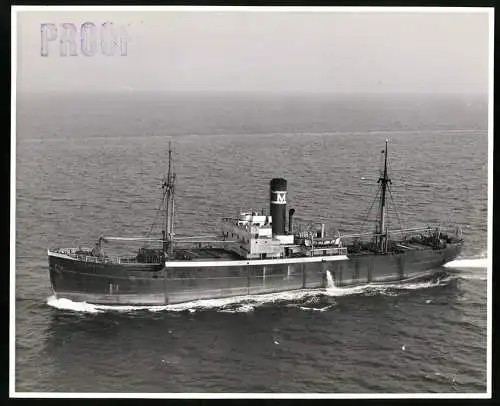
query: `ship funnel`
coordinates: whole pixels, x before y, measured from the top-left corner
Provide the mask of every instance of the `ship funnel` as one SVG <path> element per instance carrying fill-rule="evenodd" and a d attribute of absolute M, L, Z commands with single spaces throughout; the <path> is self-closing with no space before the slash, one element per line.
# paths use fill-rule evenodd
<path fill-rule="evenodd" d="M 272 220 L 272 235 L 285 235 L 286 210 L 286 205 L 287 183 L 286 179 L 278 178 L 273 178 L 270 183 L 270 209 Z"/>
<path fill-rule="evenodd" d="M 288 230 L 291 235 L 292 232 L 292 218 L 295 212 L 295 208 L 294 210 L 293 208 L 289 210 L 289 215 Z"/>

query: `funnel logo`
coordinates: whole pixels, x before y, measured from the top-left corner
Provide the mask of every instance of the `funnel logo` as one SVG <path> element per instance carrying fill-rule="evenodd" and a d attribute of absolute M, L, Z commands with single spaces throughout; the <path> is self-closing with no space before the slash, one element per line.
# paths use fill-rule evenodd
<path fill-rule="evenodd" d="M 273 191 L 272 193 L 276 195 L 276 197 L 275 201 L 271 201 L 272 204 L 286 204 L 286 191 Z"/>

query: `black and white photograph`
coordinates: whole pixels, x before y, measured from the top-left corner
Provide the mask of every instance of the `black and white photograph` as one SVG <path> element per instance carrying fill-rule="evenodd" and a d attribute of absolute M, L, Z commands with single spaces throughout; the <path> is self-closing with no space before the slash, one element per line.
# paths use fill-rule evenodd
<path fill-rule="evenodd" d="M 13 6 L 12 11 L 11 264 L 10 397 L 235 398 L 405 398 L 487 398 L 491 396 L 491 330 L 493 111 L 493 8 L 69 6 Z"/>

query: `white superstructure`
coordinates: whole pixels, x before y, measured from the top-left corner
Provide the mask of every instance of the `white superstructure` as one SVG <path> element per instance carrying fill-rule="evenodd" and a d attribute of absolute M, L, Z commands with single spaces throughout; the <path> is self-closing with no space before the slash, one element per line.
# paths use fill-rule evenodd
<path fill-rule="evenodd" d="M 326 239 L 323 231 L 317 239 L 312 233 L 301 233 L 272 234 L 272 217 L 254 212 L 242 212 L 238 219 L 224 218 L 222 224 L 222 232 L 223 238 L 232 241 L 232 244 L 228 244 L 226 248 L 233 251 L 242 257 L 248 259 L 268 259 L 287 258 L 301 256 L 328 256 L 345 254 L 345 249 L 341 248 L 339 239 L 332 238 Z"/>

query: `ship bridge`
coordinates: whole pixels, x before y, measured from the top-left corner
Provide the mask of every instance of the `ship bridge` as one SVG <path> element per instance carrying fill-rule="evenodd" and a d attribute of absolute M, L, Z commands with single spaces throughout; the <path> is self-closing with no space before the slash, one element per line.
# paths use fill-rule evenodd
<path fill-rule="evenodd" d="M 242 212 L 237 219 L 229 218 L 223 219 L 222 228 L 223 238 L 234 239 L 239 242 L 230 248 L 245 258 L 280 258 L 284 257 L 284 248 L 282 245 L 282 239 L 272 233 L 272 216 L 269 216 L 255 212 Z M 290 235 L 287 242 L 293 244 L 293 235 Z"/>

